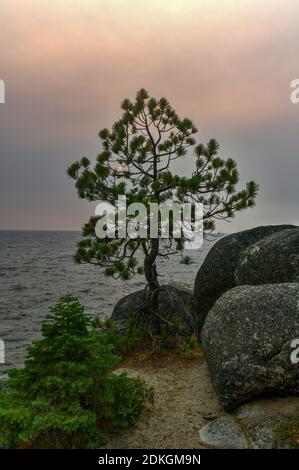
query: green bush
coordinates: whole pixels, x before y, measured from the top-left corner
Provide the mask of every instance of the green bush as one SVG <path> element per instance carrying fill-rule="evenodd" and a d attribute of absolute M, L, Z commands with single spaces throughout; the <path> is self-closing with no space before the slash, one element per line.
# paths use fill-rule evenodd
<path fill-rule="evenodd" d="M 198 346 L 197 338 L 195 334 L 188 336 L 182 339 L 180 344 L 181 348 L 184 353 L 186 358 L 191 359 L 193 358 L 194 354 L 195 351 Z"/>
<path fill-rule="evenodd" d="M 189 256 L 182 256 L 180 262 L 181 264 L 185 264 L 188 265 L 192 264 L 192 258 Z"/>
<path fill-rule="evenodd" d="M 114 345 L 116 353 L 122 356 L 127 353 L 133 352 L 135 350 L 141 345 L 141 331 L 139 327 L 137 327 L 136 323 L 132 314 L 130 314 L 128 318 L 128 326 L 126 334 L 118 334 L 117 330 L 113 321 L 110 319 L 103 320 L 98 317 L 94 317 L 92 321 L 93 327 L 98 330 L 105 334 L 108 342 Z"/>
<path fill-rule="evenodd" d="M 132 353 L 140 351 L 148 350 L 152 356 L 160 356 L 171 351 L 181 351 L 186 359 L 192 359 L 198 346 L 197 336 L 195 332 L 189 336 L 183 336 L 180 334 L 181 320 L 181 316 L 175 314 L 164 320 L 160 316 L 158 325 L 153 322 L 138 326 L 132 314 L 128 317 L 128 324 L 126 334 L 121 335 L 117 333 L 117 329 L 114 323 L 111 319 L 102 320 L 98 317 L 94 317 L 92 323 L 93 327 L 105 334 L 108 342 L 113 344 L 116 352 L 122 356 Z"/>
<path fill-rule="evenodd" d="M 114 347 L 109 336 L 97 333 L 91 326 L 91 321 L 76 298 L 66 294 L 51 310 L 42 326 L 42 339 L 34 342 L 28 349 L 27 359 L 23 368 L 10 370 L 8 379 L 4 382 L 0 395 L 0 444 L 8 447 L 91 448 L 99 446 L 106 442 L 107 431 L 113 428 L 125 427 L 133 423 L 147 401 L 153 401 L 153 390 L 147 388 L 141 380 L 129 379 L 125 373 L 117 374 L 112 371 L 119 359 L 114 353 Z"/>

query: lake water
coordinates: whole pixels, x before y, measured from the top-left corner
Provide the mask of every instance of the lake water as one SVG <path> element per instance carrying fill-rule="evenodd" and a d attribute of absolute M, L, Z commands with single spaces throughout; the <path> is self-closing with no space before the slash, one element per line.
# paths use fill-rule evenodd
<path fill-rule="evenodd" d="M 41 323 L 47 313 L 49 305 L 56 303 L 60 296 L 68 292 L 78 296 L 90 315 L 110 316 L 114 306 L 119 299 L 129 293 L 142 288 L 145 284 L 143 276 L 137 276 L 131 280 L 126 282 L 105 277 L 101 269 L 90 265 L 79 265 L 74 263 L 72 258 L 76 248 L 76 244 L 80 237 L 80 232 L 75 232 L 0 231 L 0 338 L 5 342 L 6 364 L 0 364 L 0 376 L 4 374 L 8 368 L 21 365 L 24 359 L 26 348 L 32 340 L 38 338 L 40 334 Z M 201 250 L 193 250 L 187 253 L 192 257 L 193 264 L 188 265 L 180 264 L 180 255 L 175 255 L 165 261 L 159 261 L 160 283 L 170 283 L 192 289 L 197 271 L 213 242 L 205 242 Z"/>

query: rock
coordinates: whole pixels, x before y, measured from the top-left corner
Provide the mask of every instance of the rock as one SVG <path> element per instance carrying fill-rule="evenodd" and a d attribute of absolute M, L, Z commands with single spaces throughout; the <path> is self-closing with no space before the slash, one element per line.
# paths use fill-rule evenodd
<path fill-rule="evenodd" d="M 299 393 L 299 367 L 291 362 L 290 356 L 292 351 L 291 344 L 292 340 L 299 337 L 299 284 L 277 284 L 258 286 L 242 286 L 232 289 L 224 294 L 215 304 L 207 316 L 202 333 L 202 343 L 213 384 L 222 404 L 225 409 L 231 409 L 241 403 L 262 395 L 290 395 Z"/>
<path fill-rule="evenodd" d="M 248 447 L 247 442 L 244 435 L 239 428 L 235 420 L 228 416 L 224 416 L 226 417 L 221 417 L 203 427 L 199 432 L 199 437 L 202 442 L 211 446 L 216 447 L 223 449 L 243 449 Z"/>
<path fill-rule="evenodd" d="M 219 416 L 219 414 L 217 413 L 209 413 L 211 414 L 207 414 L 203 416 L 204 419 L 208 421 L 212 421 L 217 419 Z"/>
<path fill-rule="evenodd" d="M 175 317 L 179 318 L 179 326 L 178 331 L 181 336 L 190 336 L 196 328 L 194 312 L 194 298 L 191 292 L 185 290 L 181 290 L 169 285 L 164 285 L 157 289 L 155 298 L 151 302 L 149 306 L 149 311 L 148 315 L 153 316 L 154 322 L 158 327 L 169 323 L 173 323 Z M 144 297 L 144 290 L 139 290 L 122 298 L 116 305 L 113 311 L 111 318 L 116 324 L 121 323 L 123 330 L 125 322 L 128 322 L 130 316 L 137 318 L 140 311 L 140 307 Z"/>
<path fill-rule="evenodd" d="M 249 441 L 250 448 L 258 449 L 289 448 L 288 443 L 286 439 L 278 433 L 278 428 L 281 424 L 286 423 L 295 416 L 299 416 L 299 398 L 295 397 L 289 397 L 285 398 L 278 398 L 270 400 L 257 400 L 243 405 L 236 410 L 233 415 L 237 420 L 240 426 L 245 432 Z"/>
<path fill-rule="evenodd" d="M 233 234 L 223 237 L 215 244 L 212 247 L 199 270 L 196 277 L 194 289 L 194 296 L 196 300 L 196 310 L 198 318 L 199 329 L 201 329 L 207 314 L 219 297 L 228 290 L 236 286 L 234 274 L 236 269 L 241 252 L 249 246 L 271 234 L 295 227 L 290 225 L 280 225 L 276 226 L 263 226 Z"/>
<path fill-rule="evenodd" d="M 287 426 L 289 420 L 293 420 L 294 416 L 299 417 L 299 398 L 295 397 L 282 398 L 269 400 L 256 400 L 241 406 L 229 414 L 226 414 L 203 427 L 199 432 L 200 441 L 205 444 L 217 448 L 230 448 L 234 449 L 239 448 L 264 449 L 281 448 L 289 448 L 290 446 L 288 435 L 281 432 L 280 428 Z"/>
<path fill-rule="evenodd" d="M 122 325 L 122 330 L 128 325 L 128 321 L 130 316 L 135 316 L 138 312 L 138 305 L 140 305 L 143 300 L 144 294 L 144 290 L 142 289 L 125 296 L 118 301 L 113 310 L 111 318 L 115 324 L 116 322 Z"/>
<path fill-rule="evenodd" d="M 281 231 L 271 235 L 250 246 L 241 253 L 235 273 L 235 280 L 237 285 L 243 285 L 248 284 L 253 285 L 288 282 L 299 282 L 299 228 L 294 228 Z"/>

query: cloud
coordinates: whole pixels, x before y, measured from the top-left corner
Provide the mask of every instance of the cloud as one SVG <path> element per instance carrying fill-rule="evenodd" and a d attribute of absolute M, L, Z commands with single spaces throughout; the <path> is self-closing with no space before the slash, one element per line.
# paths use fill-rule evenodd
<path fill-rule="evenodd" d="M 2 0 L 0 10 L 1 76 L 6 84 L 7 103 L 0 107 L 0 154 L 5 170 L 0 177 L 1 198 L 7 202 L 1 209 L 1 226 L 23 227 L 16 213 L 26 211 L 29 226 L 47 225 L 47 212 L 56 213 L 57 227 L 64 224 L 63 214 L 73 205 L 77 213 L 67 219 L 67 228 L 80 227 L 89 209 L 78 201 L 64 173 L 65 166 L 83 154 L 95 155 L 98 149 L 97 131 L 118 117 L 120 101 L 126 96 L 132 96 L 141 87 L 145 87 L 154 95 L 167 97 L 180 114 L 189 116 L 199 125 L 201 139 L 214 136 L 223 142 L 223 151 L 238 160 L 247 180 L 260 177 L 260 165 L 269 166 L 269 181 L 276 178 L 272 165 L 277 157 L 277 139 L 285 150 L 283 167 L 286 177 L 292 178 L 297 166 L 293 153 L 298 144 L 296 133 L 286 129 L 296 129 L 298 111 L 289 102 L 289 83 L 299 72 L 297 48 L 299 33 L 297 26 L 299 3 L 293 0 L 256 1 L 174 0 L 168 2 L 137 0 L 90 0 L 80 1 Z M 19 206 L 12 203 L 17 192 L 21 201 Z M 291 190 L 279 196 L 287 202 Z M 32 200 L 45 200 L 44 205 L 33 204 Z M 56 219 L 54 215 L 48 218 L 50 228 Z M 266 176 L 262 183 L 271 191 Z M 261 201 L 265 201 L 268 193 L 263 192 Z M 268 134 L 271 127 L 276 130 L 274 135 Z M 57 206 L 57 194 L 62 200 Z"/>

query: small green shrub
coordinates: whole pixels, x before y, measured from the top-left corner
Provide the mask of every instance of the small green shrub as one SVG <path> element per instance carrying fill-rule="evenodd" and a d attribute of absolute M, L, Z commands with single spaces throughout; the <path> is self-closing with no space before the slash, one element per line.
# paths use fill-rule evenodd
<path fill-rule="evenodd" d="M 121 355 L 134 351 L 138 347 L 140 346 L 141 338 L 141 333 L 140 328 L 138 328 L 134 319 L 133 315 L 129 315 L 128 322 L 128 326 L 126 334 L 122 335 L 118 334 L 117 330 L 113 321 L 110 319 L 101 320 L 101 319 L 97 317 L 93 317 L 92 324 L 94 328 L 101 331 L 104 336 L 105 334 L 106 340 L 109 344 L 113 344 L 116 352 Z"/>
<path fill-rule="evenodd" d="M 193 358 L 194 354 L 195 351 L 198 346 L 197 340 L 195 334 L 192 335 L 181 339 L 180 346 L 186 357 L 186 358 L 191 359 Z"/>
<path fill-rule="evenodd" d="M 196 337 L 193 335 L 186 337 L 181 334 L 181 329 L 182 319 L 180 315 L 173 314 L 167 318 L 160 317 L 159 328 L 157 328 L 155 324 L 149 325 L 141 331 L 141 337 L 144 342 L 151 350 L 151 354 L 155 356 L 170 352 L 179 351 L 179 350 L 183 351 L 186 358 L 193 358 L 193 351 L 197 346 Z"/>
<path fill-rule="evenodd" d="M 172 351 L 181 351 L 186 359 L 192 359 L 198 346 L 197 337 L 195 333 L 194 333 L 189 336 L 183 336 L 181 333 L 181 326 L 182 318 L 178 315 L 172 315 L 161 324 L 159 333 L 153 329 L 150 334 L 147 334 L 147 338 L 152 349 L 152 355 L 158 355 Z"/>
<path fill-rule="evenodd" d="M 181 260 L 180 261 L 181 264 L 184 264 L 188 265 L 192 264 L 192 258 L 189 256 L 182 256 Z"/>
<path fill-rule="evenodd" d="M 108 343 L 114 345 L 117 352 L 122 356 L 135 351 L 147 349 L 150 351 L 152 356 L 159 356 L 170 351 L 182 351 L 184 355 L 187 359 L 193 359 L 195 351 L 198 345 L 196 334 L 193 334 L 187 337 L 181 335 L 180 331 L 181 327 L 182 319 L 180 315 L 174 314 L 167 318 L 159 316 L 158 323 L 152 322 L 137 325 L 136 321 L 133 315 L 129 315 L 127 333 L 126 335 L 118 335 L 114 324 L 111 319 L 106 320 L 102 320 L 96 317 L 92 321 L 94 327 L 101 330 L 106 336 Z"/>
<path fill-rule="evenodd" d="M 117 336 L 116 345 L 118 349 L 117 349 L 121 355 L 133 351 L 140 346 L 141 336 L 141 330 L 137 325 L 133 315 L 131 313 L 128 318 L 128 331 L 126 335 L 121 335 Z"/>
<path fill-rule="evenodd" d="M 99 334 L 91 326 L 91 321 L 76 298 L 66 295 L 53 307 L 42 326 L 42 339 L 34 342 L 28 349 L 28 355 L 23 368 L 9 370 L 9 377 L 5 382 L 0 395 L 0 444 L 9 447 L 90 448 L 101 446 L 107 439 L 107 430 L 118 427 L 125 427 L 133 423 L 147 401 L 153 401 L 153 390 L 146 387 L 143 381 L 128 378 L 126 374 L 118 374 L 111 372 L 119 359 L 114 353 L 115 346 L 112 342 L 112 336 L 108 333 Z"/>

